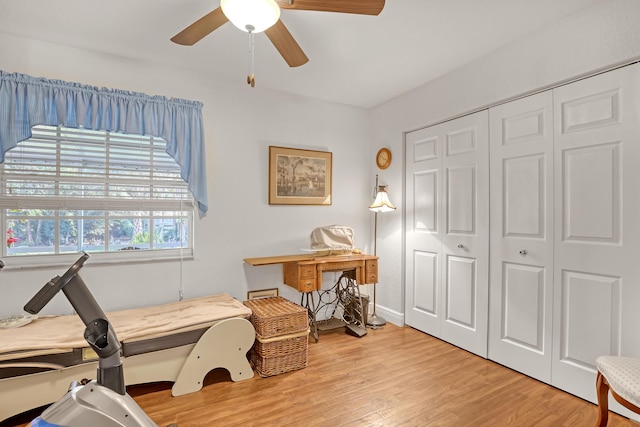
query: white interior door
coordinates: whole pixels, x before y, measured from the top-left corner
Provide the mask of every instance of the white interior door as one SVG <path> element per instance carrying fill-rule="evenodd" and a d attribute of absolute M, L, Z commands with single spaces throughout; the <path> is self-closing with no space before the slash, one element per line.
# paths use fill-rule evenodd
<path fill-rule="evenodd" d="M 484 357 L 487 355 L 488 295 L 488 113 L 487 110 L 407 134 L 406 139 L 406 206 L 405 315 L 407 324 Z"/>
<path fill-rule="evenodd" d="M 640 356 L 640 339 L 638 333 L 640 322 L 640 270 L 638 256 L 640 241 L 640 128 L 639 123 L 640 109 L 640 70 L 637 64 L 554 89 L 555 197 L 554 338 L 552 385 L 595 402 L 595 357 L 604 354 Z"/>
<path fill-rule="evenodd" d="M 489 358 L 549 384 L 551 380 L 553 283 L 553 104 L 551 90 L 490 109 L 490 160 L 491 192 L 490 305 Z"/>

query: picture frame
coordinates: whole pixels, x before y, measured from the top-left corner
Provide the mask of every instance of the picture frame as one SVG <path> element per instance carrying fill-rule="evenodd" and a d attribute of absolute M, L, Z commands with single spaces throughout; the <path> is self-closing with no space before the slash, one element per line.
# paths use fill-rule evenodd
<path fill-rule="evenodd" d="M 250 300 L 262 298 L 275 297 L 279 296 L 279 289 L 277 288 L 271 288 L 267 289 L 257 290 L 247 292 L 247 299 Z"/>
<path fill-rule="evenodd" d="M 330 152 L 273 146 L 269 146 L 269 205 L 332 205 L 332 153 Z"/>

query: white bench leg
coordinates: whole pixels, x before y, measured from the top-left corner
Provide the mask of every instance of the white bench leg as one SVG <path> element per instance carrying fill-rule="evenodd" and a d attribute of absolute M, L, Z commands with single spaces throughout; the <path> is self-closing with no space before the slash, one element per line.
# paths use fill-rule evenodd
<path fill-rule="evenodd" d="M 204 379 L 208 372 L 219 367 L 226 368 L 230 372 L 232 381 L 239 381 L 252 378 L 254 373 L 247 359 L 247 353 L 251 348 L 255 339 L 255 331 L 253 326 L 248 320 L 241 318 L 231 318 L 219 322 L 207 330 L 198 341 L 187 358 L 172 388 L 172 396 L 178 396 L 198 391 L 202 388 Z"/>

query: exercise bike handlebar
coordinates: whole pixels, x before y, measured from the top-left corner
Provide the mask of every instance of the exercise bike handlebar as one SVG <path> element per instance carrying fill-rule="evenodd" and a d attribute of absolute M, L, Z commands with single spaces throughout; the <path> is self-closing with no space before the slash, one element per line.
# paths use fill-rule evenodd
<path fill-rule="evenodd" d="M 57 293 L 73 279 L 89 257 L 88 253 L 85 253 L 64 273 L 62 277 L 58 276 L 54 277 L 41 288 L 27 303 L 24 307 L 24 310 L 31 314 L 37 314 L 50 302 Z"/>

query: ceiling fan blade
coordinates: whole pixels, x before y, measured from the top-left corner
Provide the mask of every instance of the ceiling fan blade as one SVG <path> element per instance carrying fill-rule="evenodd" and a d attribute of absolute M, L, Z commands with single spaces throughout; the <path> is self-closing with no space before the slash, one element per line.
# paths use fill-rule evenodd
<path fill-rule="evenodd" d="M 265 33 L 290 67 L 295 67 L 300 66 L 308 62 L 308 58 L 280 19 L 273 26 L 264 31 Z"/>
<path fill-rule="evenodd" d="M 173 37 L 171 39 L 174 43 L 191 46 L 227 22 L 228 22 L 228 18 L 225 16 L 220 7 L 218 7 L 189 26 Z"/>
<path fill-rule="evenodd" d="M 284 9 L 292 9 L 347 13 L 371 15 L 378 15 L 382 10 L 386 0 L 294 0 L 288 1 L 279 2 L 280 7 Z"/>

